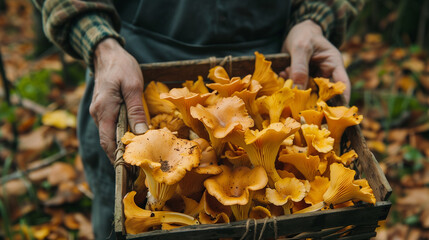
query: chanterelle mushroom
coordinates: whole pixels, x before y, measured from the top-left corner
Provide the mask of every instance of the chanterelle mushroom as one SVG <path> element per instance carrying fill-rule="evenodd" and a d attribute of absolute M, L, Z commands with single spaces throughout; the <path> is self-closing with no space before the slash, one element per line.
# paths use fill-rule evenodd
<path fill-rule="evenodd" d="M 165 203 L 174 193 L 177 183 L 185 176 L 186 172 L 199 165 L 201 154 L 200 146 L 193 141 L 178 138 L 172 134 L 169 130 L 163 129 L 157 130 L 149 130 L 143 135 L 136 136 L 130 140 L 123 155 L 125 162 L 143 168 L 146 175 L 149 191 L 151 195 L 148 200 L 148 205 L 152 210 L 160 209 Z"/>
<path fill-rule="evenodd" d="M 152 227 L 158 226 L 164 223 L 172 224 L 176 224 L 180 226 L 190 225 L 194 225 L 199 224 L 198 220 L 197 220 L 190 216 L 185 214 L 175 212 L 163 211 L 153 211 L 142 209 L 137 206 L 134 201 L 135 191 L 131 191 L 125 196 L 123 200 L 125 220 L 125 226 L 127 233 L 131 234 L 135 234 L 148 231 Z"/>
<path fill-rule="evenodd" d="M 204 183 L 208 193 L 213 196 L 224 205 L 230 205 L 236 220 L 242 220 L 247 218 L 248 216 L 251 205 L 251 196 L 252 192 L 263 188 L 267 185 L 268 179 L 266 172 L 261 166 L 250 169 L 244 166 L 233 169 L 224 165 L 222 165 L 223 172 L 219 175 L 208 178 Z"/>

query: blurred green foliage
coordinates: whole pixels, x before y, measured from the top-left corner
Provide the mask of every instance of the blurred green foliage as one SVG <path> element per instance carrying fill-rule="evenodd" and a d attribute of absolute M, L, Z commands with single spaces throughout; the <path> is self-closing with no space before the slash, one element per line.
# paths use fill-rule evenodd
<path fill-rule="evenodd" d="M 48 96 L 51 88 L 51 81 L 50 77 L 52 71 L 44 69 L 36 72 L 32 72 L 21 78 L 17 82 L 14 89 L 13 93 L 17 94 L 24 98 L 26 98 L 43 105 L 47 105 L 49 102 Z"/>

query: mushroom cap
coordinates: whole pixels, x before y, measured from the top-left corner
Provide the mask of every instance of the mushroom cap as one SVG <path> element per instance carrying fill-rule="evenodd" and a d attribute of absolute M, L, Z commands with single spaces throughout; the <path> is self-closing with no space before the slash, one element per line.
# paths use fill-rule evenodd
<path fill-rule="evenodd" d="M 151 81 L 146 87 L 144 91 L 144 98 L 146 101 L 149 111 L 150 115 L 154 116 L 155 115 L 163 113 L 172 114 L 173 114 L 176 109 L 176 106 L 171 102 L 167 100 L 163 99 L 160 98 L 160 94 L 164 93 L 168 93 L 170 91 L 169 89 L 164 83 L 160 82 Z"/>
<path fill-rule="evenodd" d="M 200 174 L 205 174 L 216 175 L 222 172 L 222 170 L 218 164 L 216 153 L 208 141 L 202 138 L 192 140 L 195 142 L 200 146 L 201 152 L 201 157 L 200 161 L 199 166 L 193 169 L 194 172 Z"/>
<path fill-rule="evenodd" d="M 293 153 L 289 154 L 282 154 L 280 155 L 278 161 L 283 162 L 291 164 L 308 180 L 312 181 L 318 173 L 318 169 L 320 161 L 320 160 L 319 156 L 308 155 L 304 153 Z"/>
<path fill-rule="evenodd" d="M 195 118 L 200 120 L 206 127 L 207 131 L 212 131 L 211 134 L 216 138 L 220 139 L 224 138 L 232 131 L 236 128 L 242 129 L 246 129 L 252 127 L 254 123 L 247 113 L 244 102 L 238 97 L 234 96 L 234 97 L 223 98 L 215 105 L 204 107 L 200 104 L 195 107 L 191 107 L 191 115 Z"/>
<path fill-rule="evenodd" d="M 334 142 L 334 138 L 330 137 L 329 138 L 330 132 L 330 131 L 324 128 L 320 129 L 317 125 L 309 124 L 303 124 L 301 127 L 304 137 L 309 148 L 308 150 L 309 154 L 313 154 L 314 153 L 313 149 L 317 150 L 320 153 L 326 153 L 332 150 Z"/>
<path fill-rule="evenodd" d="M 204 104 L 207 99 L 216 93 L 212 92 L 213 93 L 199 94 L 190 92 L 188 88 L 184 87 L 185 88 L 175 88 L 170 90 L 169 93 L 163 93 L 160 95 L 161 99 L 165 99 L 173 103 L 177 108 L 181 114 L 186 125 L 190 127 L 194 132 L 198 134 L 198 136 L 208 139 L 207 133 L 204 128 L 201 122 L 191 116 L 190 112 L 190 108 L 199 104 Z"/>
<path fill-rule="evenodd" d="M 291 110 L 293 118 L 298 121 L 300 120 L 300 116 L 299 113 L 304 110 L 308 109 L 307 106 L 310 98 L 311 90 L 311 89 L 304 90 L 300 90 L 294 87 L 293 91 L 294 93 L 294 97 L 289 106 Z"/>
<path fill-rule="evenodd" d="M 150 129 L 159 129 L 166 128 L 170 130 L 172 132 L 177 132 L 177 137 L 187 139 L 189 136 L 189 127 L 185 125 L 184 121 L 180 118 L 172 115 L 163 113 L 164 114 L 158 114 L 151 118 L 150 123 Z"/>
<path fill-rule="evenodd" d="M 215 66 L 209 70 L 209 73 L 208 78 L 215 82 L 215 83 L 226 84 L 230 82 L 230 79 L 227 72 L 226 71 L 222 66 Z"/>
<path fill-rule="evenodd" d="M 330 99 L 334 96 L 337 95 L 342 94 L 346 88 L 345 84 L 342 82 L 336 82 L 334 83 L 329 81 L 329 79 L 325 78 L 314 78 L 313 80 L 315 81 L 318 86 L 319 90 L 319 99 L 323 101 L 326 101 Z"/>
<path fill-rule="evenodd" d="M 194 82 L 195 81 L 190 80 L 186 80 L 185 83 L 182 84 L 182 86 L 188 88 L 190 92 L 202 94 L 209 93 L 209 91 L 206 86 L 205 84 L 202 76 L 198 76 L 198 80 Z"/>
<path fill-rule="evenodd" d="M 316 125 L 320 127 L 324 118 L 324 116 L 323 112 L 312 109 L 308 109 L 300 112 L 299 114 L 304 120 L 306 124 L 312 124 Z M 301 121 L 302 123 L 302 118 Z"/>
<path fill-rule="evenodd" d="M 284 79 L 278 77 L 276 73 L 271 69 L 271 62 L 266 60 L 263 54 L 258 53 L 260 52 L 255 52 L 255 69 L 252 75 L 252 79 L 257 80 L 261 84 L 262 88 L 258 93 L 258 96 L 268 95 L 272 94 L 282 87 L 284 83 Z"/>
<path fill-rule="evenodd" d="M 328 178 L 319 176 L 316 176 L 313 181 L 310 182 L 310 186 L 311 186 L 310 190 L 306 197 L 304 199 L 307 204 L 309 204 L 313 205 L 323 201 L 323 194 L 325 193 L 329 186 L 330 182 Z"/>
<path fill-rule="evenodd" d="M 228 217 L 228 221 L 232 213 L 231 207 L 230 206 L 226 206 L 221 203 L 213 196 L 209 194 L 205 191 L 201 199 L 201 204 L 202 202 L 204 212 L 210 216 L 215 218 L 219 215 L 223 213 L 224 214 Z"/>
<path fill-rule="evenodd" d="M 251 144 L 257 141 L 259 142 L 258 145 L 267 142 L 276 142 L 280 145 L 286 138 L 293 134 L 298 130 L 301 125 L 297 122 L 291 118 L 287 118 L 284 123 L 272 123 L 266 128 L 261 131 L 257 130 L 250 130 L 250 129 L 245 132 L 245 144 Z"/>
<path fill-rule="evenodd" d="M 294 202 L 298 202 L 302 200 L 306 195 L 310 189 L 310 185 L 307 180 L 303 182 L 296 178 L 291 178 L 287 177 L 275 182 L 275 189 L 266 188 L 266 196 L 269 201 L 275 205 L 279 206 L 283 206 L 285 204 L 290 200 Z"/>
<path fill-rule="evenodd" d="M 256 167 L 252 169 L 245 167 L 239 167 L 232 170 L 232 169 L 224 165 L 222 165 L 223 172 L 221 174 L 208 178 L 204 183 L 208 193 L 213 196 L 224 205 L 246 205 L 249 201 L 250 191 L 255 191 L 264 188 L 268 182 L 268 178 L 265 170 L 261 167 Z"/>
<path fill-rule="evenodd" d="M 134 137 L 126 147 L 123 157 L 126 162 L 132 165 L 139 166 L 145 169 L 146 174 L 150 172 L 156 182 L 164 183 L 171 185 L 178 182 L 185 176 L 186 172 L 198 166 L 201 155 L 201 151 L 197 143 L 192 141 L 178 138 L 168 130 L 164 129 L 157 130 L 148 130 L 145 134 Z"/>
<path fill-rule="evenodd" d="M 364 201 L 370 203 L 375 203 L 375 196 L 366 189 L 361 190 L 361 186 L 354 182 L 355 171 L 345 167 L 339 163 L 334 163 L 330 165 L 330 184 L 327 190 L 323 196 L 324 202 L 329 205 L 332 204 L 334 205 L 352 200 L 359 201 L 359 200 Z M 361 185 L 363 183 L 358 181 Z"/>
<path fill-rule="evenodd" d="M 271 95 L 269 96 L 263 96 L 257 99 L 256 102 L 261 110 L 265 112 L 269 111 L 268 112 L 270 117 L 270 123 L 280 122 L 280 117 L 285 108 L 289 105 L 294 96 L 294 93 L 292 89 L 286 87 L 278 90 Z"/>
<path fill-rule="evenodd" d="M 229 141 L 227 144 L 228 148 L 229 149 L 225 151 L 224 155 L 227 160 L 233 165 L 237 167 L 240 166 L 244 166 L 251 167 L 251 165 L 249 157 L 243 148 L 236 146 L 236 147 L 232 145 Z"/>
<path fill-rule="evenodd" d="M 272 217 L 271 212 L 266 208 L 262 206 L 256 206 L 251 209 L 249 214 L 249 218 L 255 219 L 259 219 L 270 218 Z"/>
<path fill-rule="evenodd" d="M 127 131 L 121 139 L 121 142 L 126 145 L 127 145 L 132 142 L 132 139 L 137 135 L 135 135 L 131 132 Z"/>
<path fill-rule="evenodd" d="M 248 75 L 242 79 L 238 77 L 236 77 L 232 78 L 230 82 L 226 83 L 216 83 L 206 84 L 206 86 L 213 90 L 217 91 L 221 97 L 228 97 L 232 96 L 233 93 L 242 91 L 244 89 L 249 85 L 250 81 L 251 75 Z"/>

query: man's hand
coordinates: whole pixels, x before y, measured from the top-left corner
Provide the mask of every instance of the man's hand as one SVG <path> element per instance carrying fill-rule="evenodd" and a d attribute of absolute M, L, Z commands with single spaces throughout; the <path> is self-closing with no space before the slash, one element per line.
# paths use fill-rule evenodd
<path fill-rule="evenodd" d="M 111 38 L 108 38 L 97 45 L 95 52 L 94 61 L 95 83 L 92 101 L 90 107 L 90 113 L 94 119 L 99 130 L 100 144 L 112 161 L 114 160 L 114 152 L 116 148 L 115 136 L 116 130 L 116 126 L 120 104 L 125 101 L 128 117 L 129 124 L 132 131 L 136 134 L 142 134 L 147 130 L 146 119 L 142 103 L 143 83 L 143 77 L 139 66 L 135 58 L 125 51 L 117 41 Z"/>
<path fill-rule="evenodd" d="M 296 25 L 292 28 L 283 44 L 282 51 L 290 54 L 291 58 L 291 66 L 279 75 L 286 78 L 291 78 L 299 88 L 304 89 L 307 87 L 309 74 L 309 63 L 315 64 L 317 67 L 316 77 L 332 77 L 334 82 L 342 82 L 347 86 L 344 94 L 347 104 L 350 99 L 350 92 L 351 88 L 350 81 L 346 72 L 341 55 L 338 49 L 334 46 L 324 37 L 320 26 L 310 20 L 306 20 Z"/>

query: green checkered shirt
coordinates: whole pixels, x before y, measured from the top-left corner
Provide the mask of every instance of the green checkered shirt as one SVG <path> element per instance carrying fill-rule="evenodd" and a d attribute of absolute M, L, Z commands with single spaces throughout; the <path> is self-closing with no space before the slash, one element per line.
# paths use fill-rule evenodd
<path fill-rule="evenodd" d="M 112 37 L 118 40 L 121 44 L 125 44 L 124 39 L 118 34 L 120 27 L 120 19 L 112 3 L 107 0 L 101 0 L 88 2 L 73 0 L 33 0 L 37 7 L 42 11 L 44 30 L 49 39 L 66 52 L 74 57 L 83 59 L 91 69 L 93 64 L 93 56 L 96 45 L 105 38 Z M 291 18 L 289 29 L 293 26 L 305 20 L 312 20 L 320 25 L 325 35 L 334 45 L 339 46 L 344 39 L 347 25 L 363 6 L 364 0 L 328 0 L 322 1 L 300 0 L 293 0 Z"/>

